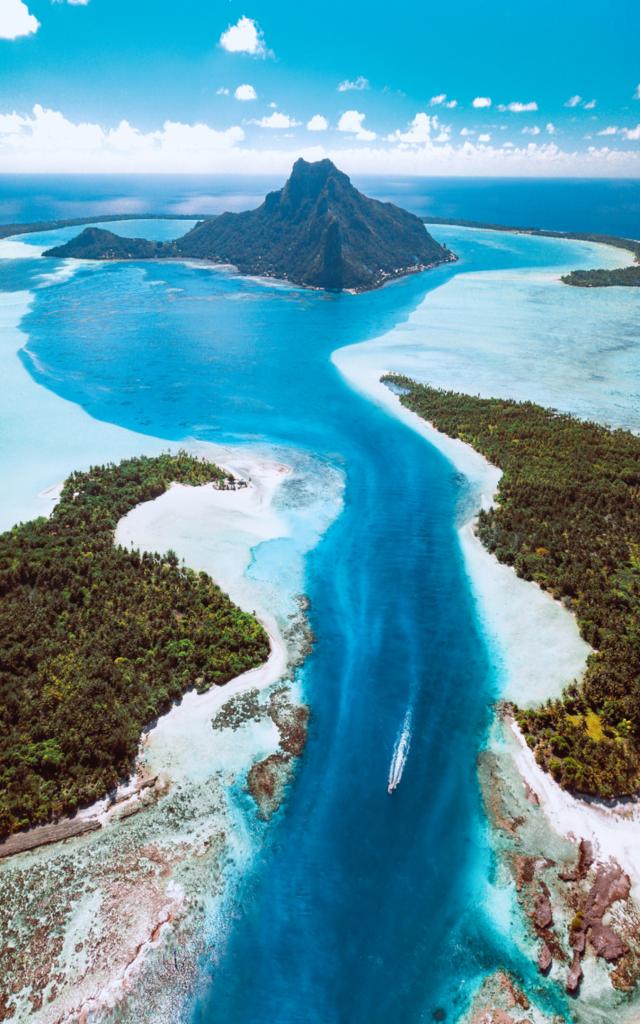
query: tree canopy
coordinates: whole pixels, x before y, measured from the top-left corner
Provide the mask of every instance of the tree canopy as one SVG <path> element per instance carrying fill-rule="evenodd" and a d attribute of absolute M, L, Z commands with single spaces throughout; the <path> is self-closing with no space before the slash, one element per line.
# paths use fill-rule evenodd
<path fill-rule="evenodd" d="M 160 555 L 127 550 L 114 544 L 114 531 L 120 518 L 134 507 L 163 493 L 172 482 L 230 488 L 237 486 L 232 476 L 211 464 L 182 453 L 151 458 L 141 457 L 72 474 L 65 482 L 60 501 L 50 517 L 21 524 L 0 536 L 0 836 L 57 818 L 104 795 L 131 771 L 142 731 L 193 686 L 200 692 L 224 683 L 268 658 L 269 640 L 256 618 L 239 610 L 207 575 L 181 566 L 174 552 Z"/>

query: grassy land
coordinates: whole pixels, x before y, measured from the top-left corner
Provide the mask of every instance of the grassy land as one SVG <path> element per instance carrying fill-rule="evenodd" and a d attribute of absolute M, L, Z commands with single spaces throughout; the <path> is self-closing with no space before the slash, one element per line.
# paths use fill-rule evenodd
<path fill-rule="evenodd" d="M 578 792 L 608 797 L 632 794 L 640 790 L 640 438 L 628 431 L 610 429 L 528 403 L 479 398 L 434 389 L 392 374 L 384 380 L 405 390 L 400 401 L 446 434 L 466 442 L 503 470 L 496 507 L 479 515 L 478 535 L 487 548 L 524 578 L 535 581 L 575 613 L 582 635 L 594 649 L 583 681 L 569 685 L 563 697 L 533 711 L 516 710 L 517 718 L 538 760 L 562 785 Z"/>
<path fill-rule="evenodd" d="M 196 485 L 210 482 L 219 487 L 234 487 L 233 479 L 217 467 L 184 454 L 137 458 L 71 475 L 50 518 L 31 521 L 0 535 L 0 835 L 52 820 L 104 795 L 131 770 L 142 730 L 194 685 L 201 692 L 267 660 L 269 640 L 256 619 L 238 609 L 207 575 L 180 567 L 174 553 L 161 556 L 131 552 L 114 545 L 114 531 L 119 519 L 138 504 L 161 495 L 173 481 Z"/>

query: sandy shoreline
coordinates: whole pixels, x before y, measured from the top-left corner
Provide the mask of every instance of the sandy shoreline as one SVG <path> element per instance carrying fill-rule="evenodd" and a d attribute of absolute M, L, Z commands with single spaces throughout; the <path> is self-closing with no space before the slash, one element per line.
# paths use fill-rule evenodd
<path fill-rule="evenodd" d="M 424 437 L 468 480 L 473 490 L 474 502 L 465 521 L 459 525 L 458 536 L 470 584 L 498 673 L 501 697 L 528 707 L 560 695 L 568 682 L 583 675 L 590 648 L 580 636 L 575 618 L 566 608 L 537 586 L 519 578 L 512 568 L 501 563 L 484 546 L 475 533 L 475 523 L 479 508 L 489 509 L 494 502 L 502 472 L 467 444 L 441 433 L 415 413 L 402 405 L 398 397 L 379 379 L 387 371 L 374 365 L 367 357 L 366 344 L 337 351 L 331 358 L 351 386 Z"/>
<path fill-rule="evenodd" d="M 518 577 L 512 568 L 500 563 L 480 542 L 474 529 L 478 507 L 489 508 L 494 500 L 501 473 L 469 446 L 439 433 L 413 412 L 402 407 L 398 397 L 379 381 L 385 369 L 364 361 L 365 346 L 334 352 L 333 360 L 352 387 L 366 395 L 428 440 L 472 483 L 475 506 L 459 529 L 461 550 L 498 675 L 501 696 L 524 706 L 535 705 L 560 694 L 565 686 L 583 673 L 590 648 L 581 638 L 574 615 L 537 586 Z M 577 848 L 580 840 L 590 841 L 597 864 L 615 861 L 631 880 L 631 896 L 637 906 L 640 902 L 640 804 L 631 802 L 606 807 L 602 802 L 579 799 L 566 792 L 539 766 L 516 724 L 509 720 L 501 746 L 506 745 L 506 753 L 523 786 L 524 806 L 538 805 L 553 834 Z M 613 997 L 606 974 L 584 961 L 585 976 L 583 1010 L 594 1005 L 608 1006 Z M 494 728 L 488 753 L 497 754 L 494 744 L 499 733 Z M 536 857 L 536 842 L 529 850 L 525 844 L 522 853 Z M 506 882 L 505 892 L 513 900 L 513 882 Z M 598 996 L 597 985 L 606 985 Z M 489 791 L 486 799 L 498 798 Z"/>
<path fill-rule="evenodd" d="M 60 830 L 76 825 L 81 833 L 0 861 L 0 916 L 9 915 L 0 931 L 21 949 L 20 967 L 7 971 L 0 994 L 15 1008 L 14 1016 L 48 1024 L 98 1014 L 125 1000 L 130 1018 L 154 1023 L 178 1019 L 179 1003 L 196 983 L 198 958 L 251 855 L 251 840 L 229 800 L 229 788 L 242 784 L 251 765 L 279 750 L 280 734 L 259 694 L 267 692 L 286 674 L 291 657 L 277 617 L 260 603 L 263 596 L 246 574 L 256 545 L 287 535 L 287 523 L 274 506 L 274 499 L 291 468 L 254 452 L 197 445 L 190 447 L 247 480 L 248 486 L 236 491 L 175 485 L 160 498 L 137 507 L 117 525 L 116 542 L 150 550 L 173 549 L 191 565 L 191 551 L 200 552 L 194 568 L 207 570 L 241 607 L 256 614 L 270 634 L 271 651 L 266 663 L 203 695 L 191 690 L 143 736 L 134 775 L 119 787 L 114 799 L 103 799 L 60 825 Z M 11 901 L 22 900 L 28 890 L 51 918 L 49 926 L 56 938 L 53 949 L 41 947 L 26 910 L 19 940 L 11 934 L 11 921 L 21 920 Z M 249 693 L 255 709 L 245 723 L 228 728 L 211 724 L 222 706 Z M 171 992 L 153 981 L 176 957 L 180 948 L 180 976 Z"/>
<path fill-rule="evenodd" d="M 598 857 L 605 861 L 613 857 L 629 876 L 632 882 L 634 898 L 640 902 L 640 805 L 637 801 L 617 802 L 607 805 L 600 801 L 578 798 L 560 787 L 551 776 L 538 765 L 517 724 L 509 719 L 508 726 L 512 756 L 523 779 L 535 794 L 546 817 L 555 832 L 576 842 L 583 838 L 592 842 Z"/>

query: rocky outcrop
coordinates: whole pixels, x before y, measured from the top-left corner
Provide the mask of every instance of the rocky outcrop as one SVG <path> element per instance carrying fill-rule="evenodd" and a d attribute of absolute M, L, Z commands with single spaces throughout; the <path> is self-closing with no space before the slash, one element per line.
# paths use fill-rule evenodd
<path fill-rule="evenodd" d="M 299 159 L 283 189 L 268 194 L 260 208 L 240 213 L 227 213 L 201 221 L 181 238 L 162 244 L 142 239 L 125 239 L 101 228 L 86 228 L 76 239 L 44 252 L 47 257 L 107 259 L 191 258 L 235 265 L 241 273 L 283 279 L 297 284 L 335 291 L 362 291 L 375 288 L 394 278 L 427 269 L 457 259 L 447 248 L 436 242 L 418 217 L 390 203 L 383 203 L 360 194 L 346 175 L 327 159 L 312 163 Z"/>

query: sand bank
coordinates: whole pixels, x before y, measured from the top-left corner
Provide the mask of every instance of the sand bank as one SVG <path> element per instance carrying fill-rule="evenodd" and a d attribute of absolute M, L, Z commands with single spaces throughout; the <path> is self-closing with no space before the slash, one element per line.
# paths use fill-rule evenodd
<path fill-rule="evenodd" d="M 352 387 L 401 420 L 435 446 L 469 482 L 474 496 L 467 515 L 459 526 L 459 540 L 478 613 L 487 637 L 493 662 L 497 672 L 500 696 L 527 707 L 560 694 L 566 684 L 583 673 L 590 649 L 580 636 L 576 621 L 569 611 L 538 587 L 518 577 L 512 568 L 502 564 L 484 547 L 475 534 L 474 526 L 478 508 L 490 508 L 495 499 L 501 472 L 467 444 L 442 434 L 415 413 L 402 405 L 397 395 L 379 380 L 386 368 L 375 365 L 375 354 L 369 356 L 366 343 L 342 349 L 332 355 L 333 361 Z"/>
<path fill-rule="evenodd" d="M 542 809 L 552 827 L 557 833 L 570 839 L 586 839 L 592 842 L 599 858 L 605 860 L 612 858 L 616 860 L 631 879 L 636 900 L 640 900 L 640 806 L 636 801 L 620 802 L 608 805 L 596 800 L 576 798 L 558 785 L 553 778 L 538 765 L 519 728 L 515 722 L 509 722 L 509 735 L 512 754 L 521 776 L 538 798 Z"/>
<path fill-rule="evenodd" d="M 268 714 L 256 714 L 240 728 L 212 728 L 212 719 L 222 705 L 245 690 L 259 691 L 283 677 L 289 659 L 278 620 L 260 605 L 261 592 L 246 575 L 255 547 L 286 535 L 288 525 L 272 504 L 290 468 L 265 457 L 228 449 L 214 452 L 227 467 L 248 481 L 239 491 L 218 491 L 210 485 L 201 488 L 175 487 L 156 501 L 140 506 L 119 523 L 116 540 L 151 550 L 173 549 L 213 575 L 243 607 L 262 616 L 272 641 L 268 662 L 202 695 L 191 691 L 143 737 L 135 775 L 112 797 L 80 812 L 76 822 L 85 833 L 5 859 L 0 866 L 1 935 L 22 953 L 10 959 L 0 994 L 15 1010 L 14 1016 L 39 1022 L 74 1020 L 126 1004 L 124 1019 L 159 1022 L 178 1019 L 182 1001 L 196 982 L 198 958 L 215 930 L 213 921 L 224 920 L 224 908 L 252 854 L 252 839 L 229 799 L 230 787 L 243 786 L 249 766 L 279 749 L 279 732 Z M 155 976 L 176 971 L 175 986 L 158 986 Z M 52 944 L 41 945 L 42 918 L 55 939 Z"/>

